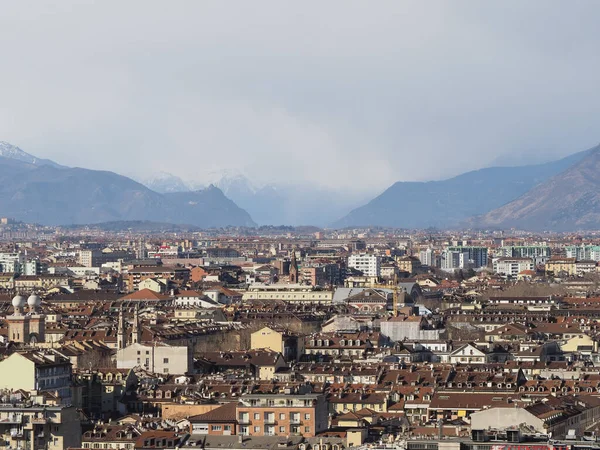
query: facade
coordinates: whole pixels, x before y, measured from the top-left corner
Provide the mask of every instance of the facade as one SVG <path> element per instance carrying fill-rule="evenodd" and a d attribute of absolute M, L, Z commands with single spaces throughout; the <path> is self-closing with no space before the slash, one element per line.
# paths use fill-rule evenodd
<path fill-rule="evenodd" d="M 275 300 L 284 301 L 292 303 L 306 303 L 331 304 L 333 297 L 333 291 L 319 289 L 303 285 L 274 285 L 252 284 L 243 295 L 242 301 L 257 300 Z"/>
<path fill-rule="evenodd" d="M 547 273 L 551 273 L 555 276 L 558 276 L 562 274 L 565 274 L 569 276 L 575 276 L 577 273 L 576 261 L 575 258 L 553 258 L 546 262 L 545 269 Z"/>
<path fill-rule="evenodd" d="M 312 437 L 328 428 L 328 410 L 324 395 L 317 394 L 306 394 L 302 395 L 286 394 L 251 394 L 241 397 L 237 410 L 238 434 L 249 436 L 297 436 Z"/>
<path fill-rule="evenodd" d="M 513 258 L 551 258 L 551 248 L 547 246 L 504 246 L 499 249 L 498 254 L 499 256 Z"/>
<path fill-rule="evenodd" d="M 271 350 L 275 352 L 281 353 L 286 361 L 297 361 L 304 352 L 304 342 L 302 338 L 295 334 L 291 333 L 286 329 L 277 330 L 270 327 L 265 327 L 251 334 L 251 344 L 250 346 L 252 350 L 265 349 Z"/>
<path fill-rule="evenodd" d="M 421 262 L 421 264 L 426 266 L 433 267 L 435 266 L 435 254 L 433 250 L 434 249 L 429 248 L 428 249 L 420 251 L 419 254 L 419 259 Z"/>
<path fill-rule="evenodd" d="M 139 343 L 134 343 L 117 351 L 116 360 L 118 369 L 131 369 L 135 367 L 141 367 L 155 374 L 184 374 L 193 372 L 193 361 L 192 348 L 189 346 L 171 346 L 164 344 L 146 345 Z"/>
<path fill-rule="evenodd" d="M 493 261 L 493 271 L 498 274 L 509 275 L 515 277 L 524 270 L 533 271 L 535 267 L 533 259 L 529 258 L 505 257 L 495 258 Z"/>
<path fill-rule="evenodd" d="M 486 267 L 488 263 L 488 247 L 468 246 L 456 246 L 454 247 L 449 247 L 448 251 L 452 252 L 467 253 L 469 262 L 473 268 L 477 268 Z"/>
<path fill-rule="evenodd" d="M 441 269 L 447 271 L 451 271 L 459 269 L 467 269 L 472 267 L 469 258 L 469 253 L 467 252 L 444 250 L 441 256 Z"/>
<path fill-rule="evenodd" d="M 20 390 L 57 393 L 63 404 L 70 404 L 72 397 L 71 387 L 72 369 L 69 359 L 63 357 L 52 351 L 28 351 L 14 353 L 0 362 L 0 389 Z"/>
<path fill-rule="evenodd" d="M 596 245 L 582 245 L 580 246 L 569 246 L 565 247 L 566 257 L 569 258 L 574 258 L 578 261 L 585 260 L 600 261 L 600 246 Z"/>
<path fill-rule="evenodd" d="M 80 448 L 82 432 L 78 413 L 74 406 L 61 406 L 50 404 L 44 404 L 43 399 L 34 397 L 30 400 L 36 403 L 27 402 L 14 396 L 14 400 L 7 404 L 0 404 L 0 440 L 5 441 L 6 448 L 19 449 L 30 449 L 63 450 L 69 448 Z"/>
<path fill-rule="evenodd" d="M 353 254 L 348 257 L 348 267 L 361 271 L 365 276 L 370 277 L 380 277 L 380 257 L 376 255 L 361 253 L 359 254 Z"/>
<path fill-rule="evenodd" d="M 24 297 L 18 295 L 13 298 L 12 302 L 14 313 L 6 318 L 8 325 L 8 336 L 10 340 L 17 343 L 32 344 L 41 343 L 45 342 L 45 315 L 40 311 L 41 300 L 37 295 L 31 295 L 26 301 Z M 25 303 L 29 309 L 28 313 L 24 314 Z"/>

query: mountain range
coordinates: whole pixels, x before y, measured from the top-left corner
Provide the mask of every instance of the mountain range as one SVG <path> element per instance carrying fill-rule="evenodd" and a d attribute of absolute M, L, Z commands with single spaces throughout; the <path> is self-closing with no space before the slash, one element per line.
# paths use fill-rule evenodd
<path fill-rule="evenodd" d="M 516 199 L 483 215 L 470 220 L 469 225 L 481 228 L 506 228 L 513 227 L 521 229 L 536 230 L 570 231 L 600 228 L 600 180 L 597 176 L 600 172 L 600 146 L 585 153 L 585 157 L 564 171 L 539 184 Z"/>
<path fill-rule="evenodd" d="M 506 166 L 493 167 L 468 172 L 446 180 L 425 182 L 398 182 L 362 206 L 352 209 L 359 201 L 366 201 L 367 192 L 361 197 L 314 186 L 286 184 L 257 186 L 241 174 L 227 174 L 205 188 L 197 189 L 201 182 L 190 182 L 168 173 L 158 173 L 141 183 L 117 173 L 63 166 L 47 159 L 38 158 L 6 142 L 0 142 L 0 209 L 2 215 L 26 222 L 53 225 L 84 224 L 131 221 L 167 224 L 185 224 L 189 227 L 205 228 L 230 226 L 283 225 L 330 225 L 336 228 L 372 226 L 403 228 L 439 228 L 466 227 L 492 229 L 511 228 L 563 231 L 581 229 L 598 229 L 600 217 L 600 182 L 595 177 L 600 171 L 600 146 L 551 162 L 510 167 Z"/>
<path fill-rule="evenodd" d="M 467 221 L 473 216 L 480 216 L 501 207 L 526 194 L 535 188 L 572 167 L 579 167 L 577 164 L 595 152 L 594 148 L 568 156 L 556 161 L 540 164 L 511 167 L 492 167 L 469 172 L 443 181 L 417 182 L 398 182 L 365 205 L 353 210 L 347 215 L 332 225 L 337 228 L 364 226 L 376 226 L 406 228 L 426 228 L 430 227 L 449 228 L 467 224 L 481 226 L 497 223 L 491 216 L 477 220 Z M 500 225 L 511 226 L 524 222 L 511 222 L 510 210 L 506 209 L 494 215 Z M 540 230 L 546 223 L 551 226 L 552 222 L 540 222 L 536 228 Z M 516 215 L 518 207 L 513 205 L 511 212 Z M 559 195 L 559 191 L 553 191 L 554 195 Z"/>
<path fill-rule="evenodd" d="M 221 190 L 214 186 L 201 190 L 183 193 L 158 193 L 131 179 L 112 172 L 65 167 L 48 160 L 39 159 L 7 143 L 2 143 L 0 150 L 0 209 L 2 215 L 26 222 L 50 225 L 75 224 L 89 224 L 112 221 L 135 220 L 144 220 L 195 225 L 204 228 L 228 226 L 256 226 L 250 215 L 225 196 Z"/>
<path fill-rule="evenodd" d="M 225 195 L 250 214 L 253 219 L 260 225 L 290 225 L 294 226 L 307 225 L 326 226 L 363 202 L 368 200 L 373 194 L 367 191 L 360 194 L 349 195 L 344 191 L 323 188 L 318 186 L 294 184 L 269 184 L 259 185 L 253 182 L 244 174 L 233 171 L 229 171 L 222 174 L 212 174 L 212 179 L 215 186 L 222 190 Z M 165 172 L 159 172 L 139 181 L 150 189 L 162 193 L 186 192 L 194 189 L 199 183 L 192 181 L 186 181 L 175 175 Z"/>

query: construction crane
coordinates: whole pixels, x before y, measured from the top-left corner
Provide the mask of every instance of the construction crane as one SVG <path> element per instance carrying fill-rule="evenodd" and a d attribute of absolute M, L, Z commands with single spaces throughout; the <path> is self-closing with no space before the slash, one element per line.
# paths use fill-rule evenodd
<path fill-rule="evenodd" d="M 392 313 L 393 317 L 397 317 L 398 313 L 399 298 L 400 294 L 400 290 L 398 286 L 398 278 L 395 274 L 392 284 L 381 284 L 373 283 L 369 286 L 372 288 L 387 289 L 392 289 L 393 300 Z"/>

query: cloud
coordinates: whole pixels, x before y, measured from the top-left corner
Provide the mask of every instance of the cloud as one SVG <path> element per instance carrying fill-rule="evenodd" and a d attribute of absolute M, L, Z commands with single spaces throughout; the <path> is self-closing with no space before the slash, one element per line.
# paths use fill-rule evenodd
<path fill-rule="evenodd" d="M 509 164 L 515 155 L 530 154 L 529 160 L 570 153 L 593 146 L 599 141 L 600 93 L 595 85 L 600 64 L 600 31 L 595 23 L 600 4 L 594 2 L 512 1 L 498 2 L 456 1 L 304 2 L 292 4 L 274 1 L 240 2 L 74 2 L 15 2 L 4 6 L 0 20 L 0 137 L 34 154 L 66 164 L 144 175 L 161 169 L 196 181 L 224 168 L 240 170 L 257 182 L 300 182 L 352 190 L 380 190 L 395 181 L 436 179 L 503 160 Z"/>

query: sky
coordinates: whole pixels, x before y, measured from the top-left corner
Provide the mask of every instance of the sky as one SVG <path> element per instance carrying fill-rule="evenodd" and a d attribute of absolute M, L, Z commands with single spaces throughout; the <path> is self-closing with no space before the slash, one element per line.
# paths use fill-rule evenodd
<path fill-rule="evenodd" d="M 208 1 L 70 1 L 50 2 L 23 0 L 3 3 L 0 15 L 0 138 L 40 157 L 53 159 L 61 164 L 114 171 L 144 179 L 161 170 L 201 184 L 222 171 L 243 173 L 256 183 L 303 183 L 354 192 L 383 189 L 396 181 L 440 179 L 493 164 L 507 165 L 547 160 L 595 146 L 600 142 L 600 26 L 600 2 L 592 0 L 412 1 Z"/>

